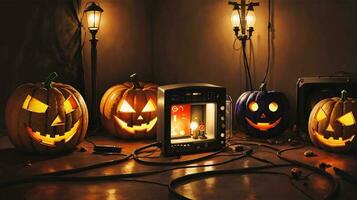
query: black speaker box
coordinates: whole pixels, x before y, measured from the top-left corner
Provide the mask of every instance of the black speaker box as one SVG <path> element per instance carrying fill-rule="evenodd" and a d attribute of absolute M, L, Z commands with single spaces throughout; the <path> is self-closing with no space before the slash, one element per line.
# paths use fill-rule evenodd
<path fill-rule="evenodd" d="M 348 97 L 357 98 L 357 76 L 322 76 L 320 77 L 302 77 L 298 79 L 297 84 L 297 110 L 296 123 L 297 127 L 300 132 L 302 138 L 308 138 L 308 122 L 310 113 L 314 106 L 321 100 L 326 98 L 337 97 L 341 96 L 341 91 L 346 89 L 348 93 Z"/>

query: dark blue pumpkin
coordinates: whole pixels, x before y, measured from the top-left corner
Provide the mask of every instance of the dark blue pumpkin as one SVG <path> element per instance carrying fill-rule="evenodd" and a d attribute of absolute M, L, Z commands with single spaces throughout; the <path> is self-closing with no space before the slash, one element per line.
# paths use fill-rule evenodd
<path fill-rule="evenodd" d="M 235 118 L 237 122 L 240 129 L 250 135 L 254 137 L 265 138 L 273 137 L 278 135 L 285 131 L 288 125 L 288 107 L 289 109 L 288 101 L 286 97 L 283 93 L 276 91 L 266 91 L 266 85 L 263 83 L 260 87 L 260 91 L 247 91 L 242 94 L 238 99 L 235 106 Z"/>

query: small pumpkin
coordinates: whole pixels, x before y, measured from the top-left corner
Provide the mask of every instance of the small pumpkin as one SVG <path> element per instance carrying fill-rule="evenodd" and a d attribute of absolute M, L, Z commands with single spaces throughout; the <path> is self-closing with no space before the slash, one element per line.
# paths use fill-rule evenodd
<path fill-rule="evenodd" d="M 142 83 L 137 80 L 137 74 L 130 75 L 131 82 L 127 82 L 113 86 L 106 91 L 101 100 L 100 107 L 101 117 L 102 123 L 108 132 L 121 138 L 132 139 L 142 139 L 155 138 L 156 134 L 157 110 L 157 89 L 158 85 L 150 83 Z"/>
<path fill-rule="evenodd" d="M 357 112 L 357 99 L 349 98 L 347 96 L 347 91 L 343 90 L 341 93 L 341 98 L 337 97 L 324 99 L 317 103 L 312 110 L 310 114 L 308 126 L 309 134 L 310 138 L 314 145 L 329 151 L 336 152 L 347 152 L 357 147 L 357 142 L 355 137 L 357 133 L 357 126 L 356 122 Z"/>
<path fill-rule="evenodd" d="M 65 84 L 51 82 L 57 77 L 57 73 L 52 73 L 44 83 L 30 83 L 24 84 L 18 87 L 7 101 L 5 118 L 8 131 L 9 138 L 16 148 L 28 152 L 35 152 L 43 154 L 52 154 L 64 152 L 71 150 L 84 139 L 88 125 L 88 113 L 86 104 L 79 92 L 72 87 Z"/>
<path fill-rule="evenodd" d="M 235 105 L 235 118 L 237 122 L 240 129 L 250 135 L 254 137 L 266 138 L 276 136 L 284 132 L 287 127 L 288 123 L 288 101 L 286 97 L 283 93 L 276 91 L 267 91 L 265 82 L 260 87 L 260 91 L 247 91 L 242 94 L 238 99 Z"/>

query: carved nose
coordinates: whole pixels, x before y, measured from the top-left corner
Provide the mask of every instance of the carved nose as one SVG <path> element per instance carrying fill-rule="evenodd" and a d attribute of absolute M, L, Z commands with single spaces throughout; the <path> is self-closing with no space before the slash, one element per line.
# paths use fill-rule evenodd
<path fill-rule="evenodd" d="M 143 120 L 143 118 L 140 114 L 139 117 L 138 116 L 137 120 Z"/>
<path fill-rule="evenodd" d="M 64 125 L 63 121 L 62 120 L 58 114 L 52 123 L 51 126 L 57 126 Z"/>
<path fill-rule="evenodd" d="M 264 113 L 259 117 L 263 119 L 266 118 L 266 114 Z"/>
<path fill-rule="evenodd" d="M 334 130 L 332 126 L 331 125 L 330 123 L 326 129 L 326 131 L 330 132 L 334 132 Z"/>

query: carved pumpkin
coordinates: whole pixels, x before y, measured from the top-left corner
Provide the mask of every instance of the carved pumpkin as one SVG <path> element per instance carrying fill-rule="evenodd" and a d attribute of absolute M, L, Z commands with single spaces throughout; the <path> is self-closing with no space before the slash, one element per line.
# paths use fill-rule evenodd
<path fill-rule="evenodd" d="M 287 112 L 288 114 L 288 103 L 287 99 L 283 93 L 275 91 L 266 91 L 266 85 L 263 83 L 260 87 L 260 91 L 248 91 L 243 93 L 238 99 L 235 106 L 235 117 L 239 127 L 241 130 L 254 137 L 266 138 L 275 136 L 280 134 L 286 130 L 288 123 Z"/>
<path fill-rule="evenodd" d="M 357 144 L 355 136 L 357 133 L 356 116 L 357 118 L 357 99 L 347 98 L 347 91 L 343 90 L 341 93 L 341 98 L 336 97 L 332 98 L 325 99 L 316 104 L 310 114 L 309 122 L 308 127 L 309 133 L 311 140 L 315 145 L 324 149 L 335 152 L 346 152 L 356 148 Z"/>
<path fill-rule="evenodd" d="M 8 135 L 15 147 L 21 150 L 29 152 L 35 152 L 43 154 L 52 154 L 64 152 L 71 150 L 85 138 L 88 122 L 88 112 L 85 102 L 79 92 L 72 87 L 65 84 L 52 82 L 53 79 L 57 77 L 57 73 L 52 73 L 44 83 L 38 83 L 34 84 L 30 83 L 24 84 L 17 88 L 8 100 L 6 108 L 6 123 L 8 130 Z"/>
<path fill-rule="evenodd" d="M 130 76 L 132 82 L 128 82 L 114 86 L 108 89 L 103 96 L 100 105 L 100 109 L 102 122 L 105 128 L 112 134 L 122 138 L 132 139 L 137 138 L 135 139 L 153 138 L 156 136 L 157 108 L 157 89 L 158 85 L 150 83 L 145 84 L 138 81 L 136 74 Z"/>

